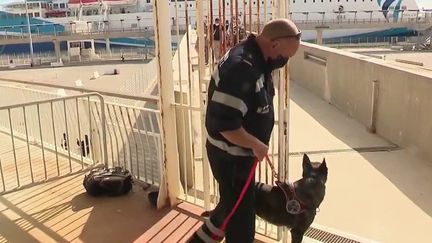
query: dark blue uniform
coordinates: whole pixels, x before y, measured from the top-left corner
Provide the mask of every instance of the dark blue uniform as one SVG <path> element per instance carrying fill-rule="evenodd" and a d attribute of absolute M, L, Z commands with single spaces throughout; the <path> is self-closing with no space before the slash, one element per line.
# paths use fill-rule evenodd
<path fill-rule="evenodd" d="M 205 223 L 202 228 L 198 230 L 196 235 L 207 243 L 214 234 L 221 239 L 225 236 L 227 242 L 253 242 L 255 231 L 255 198 L 253 186 L 249 188 L 242 202 L 226 228 L 226 232 L 220 232 L 219 227 L 234 206 L 245 183 L 255 158 L 251 149 L 244 148 L 231 143 L 222 136 L 220 132 L 235 130 L 242 127 L 249 133 L 268 145 L 274 124 L 274 112 L 273 105 L 274 89 L 271 77 L 271 71 L 266 62 L 256 41 L 255 36 L 251 35 L 244 41 L 232 48 L 220 61 L 211 79 L 208 92 L 208 103 L 206 115 L 206 125 L 208 136 L 206 147 L 209 160 L 213 174 L 219 184 L 220 202 Z"/>

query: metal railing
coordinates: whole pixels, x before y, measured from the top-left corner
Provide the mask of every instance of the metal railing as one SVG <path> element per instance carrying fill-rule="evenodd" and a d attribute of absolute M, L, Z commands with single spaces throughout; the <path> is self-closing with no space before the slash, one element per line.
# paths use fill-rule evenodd
<path fill-rule="evenodd" d="M 120 61 L 123 54 L 126 61 L 135 60 L 151 60 L 154 56 L 154 47 L 134 47 L 132 48 L 112 48 L 110 52 L 105 49 L 96 49 L 96 55 L 99 57 L 93 60 L 86 61 L 88 62 L 112 61 L 110 60 Z M 0 55 L 0 67 L 4 67 L 13 68 L 21 66 L 30 66 L 31 62 L 31 58 L 29 54 L 23 53 L 20 54 L 15 53 L 8 55 Z M 38 63 L 41 65 L 47 64 L 48 65 L 53 62 L 57 62 L 58 59 L 54 52 L 41 52 L 37 53 L 34 53 L 34 59 L 39 61 Z M 62 61 L 65 63 L 69 63 L 67 52 L 61 52 Z M 83 60 L 82 62 L 87 62 Z"/>
<path fill-rule="evenodd" d="M 59 24 L 31 25 L 30 26 L 33 37 L 56 36 L 62 36 L 85 35 L 92 36 L 107 33 L 131 32 L 144 33 L 144 36 L 152 36 L 155 30 L 152 24 L 144 25 L 136 20 L 128 20 L 133 22 L 132 23 L 127 20 L 129 27 L 122 24 L 125 20 L 111 21 L 103 27 L 93 27 L 105 23 L 100 21 L 88 21 L 88 27 L 81 30 L 77 30 L 74 23 L 67 23 L 63 26 Z M 0 39 L 19 39 L 28 38 L 28 30 L 26 25 L 16 25 L 14 26 L 0 26 Z M 183 32 L 186 28 L 186 25 L 182 24 L 181 29 Z"/>
<path fill-rule="evenodd" d="M 24 185 L 46 180 L 81 170 L 98 162 L 107 164 L 107 144 L 94 141 L 106 141 L 105 107 L 103 97 L 96 93 L 86 94 L 11 105 L 0 107 L 0 134 L 2 145 L 0 171 L 3 192 L 20 187 Z M 90 113 L 90 97 L 95 97 L 99 100 L 100 108 L 103 114 L 99 123 L 100 127 L 98 128 L 100 138 L 95 138 L 93 130 L 97 126 L 88 114 Z M 79 151 L 72 150 L 73 141 L 69 138 L 77 138 Z"/>
<path fill-rule="evenodd" d="M 4 145 L 0 147 L 0 172 L 2 193 L 27 185 L 76 172 L 98 163 L 102 163 L 111 166 L 121 166 L 127 169 L 134 175 L 135 179 L 154 185 L 160 185 L 160 164 L 162 160 L 162 139 L 160 135 L 161 116 L 159 110 L 154 108 L 154 102 L 142 102 L 142 107 L 110 102 L 105 102 L 104 97 L 96 93 L 92 93 L 63 97 L 51 98 L 59 94 L 35 90 L 23 89 L 24 100 L 32 96 L 31 102 L 0 107 L 0 141 Z M 9 99 L 5 98 L 3 104 Z"/>

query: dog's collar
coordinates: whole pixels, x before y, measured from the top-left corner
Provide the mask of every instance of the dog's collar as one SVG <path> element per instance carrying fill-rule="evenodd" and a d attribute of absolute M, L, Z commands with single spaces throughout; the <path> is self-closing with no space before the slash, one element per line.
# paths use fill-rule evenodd
<path fill-rule="evenodd" d="M 278 181 L 275 181 L 276 185 L 281 189 L 285 196 L 286 200 L 286 209 L 288 213 L 296 215 L 305 212 L 307 208 L 306 207 L 305 203 L 297 197 L 294 184 L 288 184 L 291 196 L 291 199 L 284 187 L 282 182 Z"/>

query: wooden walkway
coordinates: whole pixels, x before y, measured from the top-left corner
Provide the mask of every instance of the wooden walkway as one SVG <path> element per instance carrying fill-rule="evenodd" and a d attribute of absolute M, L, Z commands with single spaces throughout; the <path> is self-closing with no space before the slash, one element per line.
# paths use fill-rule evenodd
<path fill-rule="evenodd" d="M 204 211 L 203 209 L 187 202 L 182 202 L 174 208 L 141 236 L 134 243 L 142 243 L 146 242 L 153 243 L 157 243 L 164 242 L 168 243 L 177 242 L 183 243 L 187 241 L 199 227 L 203 224 L 202 219 L 200 216 Z M 256 234 L 255 238 L 256 238 L 255 242 L 277 242 L 259 234 Z"/>

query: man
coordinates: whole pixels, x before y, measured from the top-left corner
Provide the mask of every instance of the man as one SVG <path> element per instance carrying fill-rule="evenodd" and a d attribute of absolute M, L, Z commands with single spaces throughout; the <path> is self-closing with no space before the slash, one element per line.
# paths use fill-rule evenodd
<path fill-rule="evenodd" d="M 220 19 L 216 17 L 215 22 L 213 25 L 213 55 L 216 61 L 219 61 L 221 54 L 221 31 L 222 27 L 220 25 Z"/>
<path fill-rule="evenodd" d="M 274 89 L 271 74 L 274 70 L 283 67 L 296 52 L 299 46 L 301 33 L 289 19 L 277 19 L 266 24 L 258 36 L 251 35 L 244 41 L 230 49 L 220 61 L 211 79 L 208 94 L 208 103 L 206 117 L 206 125 L 208 136 L 206 145 L 208 157 L 213 174 L 219 184 L 220 202 L 200 229 L 195 233 L 190 242 L 213 242 L 215 238 L 218 242 L 225 237 L 227 243 L 236 242 L 246 243 L 253 242 L 255 233 L 255 203 L 254 186 L 249 187 L 239 207 L 228 224 L 224 233 L 219 228 L 234 206 L 245 183 L 255 159 L 261 160 L 267 155 L 269 142 L 274 123 L 274 114 L 273 103 Z"/>

